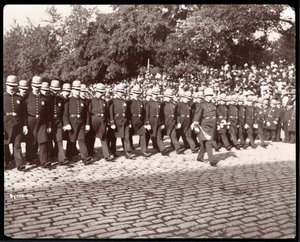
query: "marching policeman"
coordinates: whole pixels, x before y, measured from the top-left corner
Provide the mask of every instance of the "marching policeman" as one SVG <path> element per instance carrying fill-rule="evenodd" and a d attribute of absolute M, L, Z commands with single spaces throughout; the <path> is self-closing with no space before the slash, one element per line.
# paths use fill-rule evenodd
<path fill-rule="evenodd" d="M 197 157 L 197 161 L 204 162 L 204 155 L 207 151 L 208 156 L 211 166 L 216 166 L 217 162 L 213 155 L 212 148 L 212 137 L 214 137 L 215 128 L 216 124 L 216 109 L 215 105 L 211 103 L 213 95 L 213 88 L 205 88 L 204 91 L 204 100 L 198 110 L 196 110 L 195 115 L 193 119 L 192 127 L 198 134 L 199 139 L 200 143 L 200 149 Z"/>
<path fill-rule="evenodd" d="M 26 135 L 28 133 L 27 122 L 27 116 L 25 103 L 23 98 L 22 98 L 16 94 L 16 88 L 18 85 L 16 77 L 17 76 L 9 75 L 6 82 L 6 91 L 4 94 L 4 105 L 3 109 L 4 119 L 4 134 L 5 156 L 5 166 L 8 163 L 10 154 L 9 148 L 9 144 L 12 143 L 13 145 L 13 153 L 17 168 L 17 170 L 22 171 L 26 169 L 25 163 L 22 157 L 21 145 L 21 141 L 22 133 Z"/>
<path fill-rule="evenodd" d="M 131 127 L 130 118 L 130 110 L 129 110 L 127 101 L 125 99 L 125 85 L 123 84 L 118 84 L 115 88 L 115 96 L 112 100 L 111 105 L 110 103 L 109 110 L 110 124 L 111 128 L 114 132 L 115 137 L 117 138 L 121 138 L 121 139 L 124 144 L 125 157 L 128 159 L 133 159 L 134 155 L 131 153 L 129 135 L 130 135 L 129 131 L 130 125 Z M 115 153 L 115 149 L 114 151 L 111 153 Z"/>
<path fill-rule="evenodd" d="M 267 145 L 264 141 L 264 132 L 265 114 L 263 108 L 263 100 L 262 98 L 258 98 L 257 101 L 255 100 L 254 118 L 254 122 L 253 126 L 254 130 L 254 134 L 257 134 L 261 142 L 261 147 L 266 148 L 267 146 Z"/>
<path fill-rule="evenodd" d="M 288 121 L 288 128 L 290 139 L 290 143 L 295 143 L 295 118 L 296 102 L 294 98 L 293 103 L 293 105 L 291 109 L 288 111 L 290 111 L 290 115 Z"/>
<path fill-rule="evenodd" d="M 279 114 L 277 110 L 278 110 L 276 106 L 277 101 L 273 98 L 270 103 L 270 107 L 266 110 L 266 127 L 268 138 L 271 138 L 272 142 L 276 141 L 276 132 L 279 118 Z"/>
<path fill-rule="evenodd" d="M 143 156 L 147 157 L 150 155 L 147 151 L 146 140 L 146 130 L 144 126 L 145 114 L 146 116 L 145 110 L 145 106 L 143 102 L 140 97 L 141 97 L 142 91 L 138 85 L 135 85 L 132 89 L 132 97 L 128 104 L 129 104 L 130 114 L 132 127 L 131 128 L 131 135 L 139 135 L 140 137 L 140 141 L 141 151 L 143 155 Z"/>
<path fill-rule="evenodd" d="M 253 98 L 252 96 L 248 96 L 246 100 L 245 98 L 245 124 L 244 126 L 246 130 L 247 136 L 250 142 L 251 147 L 255 149 L 257 147 L 254 142 L 253 133 L 254 115 L 254 108 L 252 105 Z"/>
<path fill-rule="evenodd" d="M 51 164 L 48 160 L 47 147 L 48 135 L 51 131 L 51 120 L 52 120 L 50 115 L 47 97 L 41 94 L 40 89 L 41 91 L 42 79 L 40 76 L 34 76 L 31 83 L 32 91 L 29 95 L 25 102 L 27 110 L 28 116 L 28 133 L 26 138 L 27 154 L 26 152 L 27 161 L 32 162 L 36 155 L 38 149 L 39 153 L 39 159 L 42 167 L 46 168 L 50 168 Z"/>
<path fill-rule="evenodd" d="M 61 90 L 60 86 L 60 82 L 57 80 L 52 80 L 50 85 L 50 89 L 52 94 L 49 97 L 49 110 L 52 121 L 50 122 L 52 123 L 50 140 L 52 148 L 53 148 L 53 141 L 58 150 L 58 161 L 60 165 L 67 165 L 70 161 L 66 158 L 64 149 L 63 148 L 63 118 L 65 101 L 64 100 L 59 94 L 60 90 Z"/>
<path fill-rule="evenodd" d="M 183 93 L 181 101 L 177 103 L 177 127 L 176 127 L 178 130 L 181 129 L 181 135 L 183 140 L 185 139 L 187 142 L 192 152 L 193 153 L 197 153 L 199 149 L 192 138 L 192 131 L 190 127 L 192 122 L 192 108 L 189 104 L 188 102 L 192 99 L 192 95 L 190 91 L 187 91 Z"/>
<path fill-rule="evenodd" d="M 94 155 L 94 151 L 95 135 L 92 128 L 91 130 L 90 130 L 90 131 L 86 133 L 85 139 L 88 152 L 89 156 L 93 156 Z M 81 98 L 85 103 L 87 107 L 88 107 L 91 100 L 91 97 L 88 91 L 86 84 L 81 84 L 80 96 Z M 91 126 L 90 122 L 89 124 L 88 122 L 87 124 Z"/>
<path fill-rule="evenodd" d="M 168 150 L 166 149 L 162 139 L 162 131 L 165 127 L 163 123 L 163 111 L 162 106 L 158 99 L 159 92 L 159 88 L 153 88 L 151 94 L 152 94 L 152 98 L 146 103 L 146 111 L 145 128 L 150 131 L 150 135 L 154 140 L 157 143 L 159 150 L 164 157 L 168 154 Z"/>
<path fill-rule="evenodd" d="M 235 148 L 238 150 L 240 150 L 240 146 L 238 143 L 237 139 L 237 135 L 238 113 L 238 109 L 236 105 L 235 104 L 237 97 L 236 95 L 232 95 L 230 98 L 230 100 L 228 102 L 228 112 L 227 117 L 228 123 L 227 123 L 229 127 L 229 132 L 230 136 Z"/>
<path fill-rule="evenodd" d="M 176 136 L 176 126 L 177 108 L 176 104 L 172 102 L 172 97 L 173 99 L 174 94 L 172 89 L 166 89 L 164 93 L 164 100 L 165 100 L 163 104 L 164 115 L 163 115 L 166 132 L 166 133 L 170 138 L 171 142 L 173 145 L 175 149 L 177 154 L 183 154 L 184 150 L 184 149 L 178 140 Z"/>
<path fill-rule="evenodd" d="M 240 143 L 240 147 L 241 147 L 244 149 L 248 148 L 247 147 L 247 145 L 245 141 L 245 132 L 246 134 L 245 127 L 245 113 L 244 100 L 244 96 L 239 96 L 238 99 L 238 125 L 237 123 L 238 131 L 238 135 Z"/>
<path fill-rule="evenodd" d="M 114 157 L 110 154 L 107 142 L 107 125 L 109 118 L 108 105 L 105 99 L 104 98 L 106 92 L 105 87 L 102 83 L 98 83 L 97 82 L 95 91 L 96 91 L 95 97 L 92 98 L 90 103 L 89 104 L 89 112 L 91 116 L 91 128 L 96 137 L 99 138 L 101 143 L 103 156 L 104 156 L 105 160 L 109 162 L 114 160 Z M 97 158 L 101 156 L 100 152 L 100 148 L 97 154 Z"/>
<path fill-rule="evenodd" d="M 75 143 L 78 141 L 82 162 L 86 165 L 90 164 L 92 159 L 93 158 L 88 155 L 88 151 L 85 142 L 85 135 L 90 129 L 89 121 L 90 117 L 88 114 L 88 108 L 84 100 L 80 99 L 81 82 L 79 80 L 75 80 L 72 84 L 72 95 L 69 100 L 65 105 L 64 118 L 64 125 L 63 129 L 68 130 L 69 138 L 70 142 Z"/>
<path fill-rule="evenodd" d="M 225 148 L 229 151 L 232 147 L 229 143 L 227 136 L 227 108 L 225 104 L 226 98 L 226 96 L 223 92 L 219 97 L 219 102 L 216 110 L 217 112 L 217 131 L 220 137 Z"/>

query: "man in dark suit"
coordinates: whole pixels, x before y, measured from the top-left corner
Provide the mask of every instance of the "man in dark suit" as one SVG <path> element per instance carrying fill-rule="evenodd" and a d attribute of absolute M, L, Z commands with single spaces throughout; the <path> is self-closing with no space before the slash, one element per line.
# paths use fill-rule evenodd
<path fill-rule="evenodd" d="M 131 127 L 130 132 L 131 130 L 131 136 L 135 135 L 139 135 L 140 139 L 139 142 L 141 147 L 141 151 L 144 157 L 148 157 L 150 155 L 147 151 L 146 140 L 146 130 L 144 126 L 145 117 L 146 115 L 145 107 L 144 103 L 140 97 L 141 97 L 142 92 L 141 88 L 137 85 L 136 85 L 132 88 L 131 93 L 131 100 L 128 101 L 130 112 L 130 117 Z"/>
<path fill-rule="evenodd" d="M 9 75 L 6 81 L 6 91 L 3 98 L 4 104 L 3 108 L 4 120 L 4 145 L 5 149 L 4 151 L 5 165 L 7 166 L 8 162 L 10 158 L 9 144 L 12 143 L 13 145 L 13 153 L 17 168 L 17 170 L 22 171 L 26 169 L 25 163 L 22 156 L 21 146 L 21 142 L 22 132 L 25 136 L 28 132 L 27 123 L 27 114 L 26 109 L 25 102 L 23 98 L 16 94 L 16 89 L 18 85 L 16 77 L 17 76 Z"/>
<path fill-rule="evenodd" d="M 125 96 L 126 88 L 124 84 L 118 84 L 115 88 L 115 97 L 113 98 L 109 107 L 110 128 L 114 131 L 115 138 L 121 138 L 124 145 L 125 157 L 128 159 L 132 159 L 135 157 L 134 156 L 131 152 L 129 136 L 130 135 L 129 131 L 130 125 L 131 127 L 130 118 L 130 110 L 129 110 L 127 101 L 125 100 Z M 115 151 L 111 152 L 115 154 Z"/>
<path fill-rule="evenodd" d="M 89 104 L 89 113 L 91 116 L 91 129 L 97 138 L 99 138 L 101 143 L 103 155 L 106 161 L 110 162 L 114 160 L 114 157 L 110 154 L 107 142 L 107 125 L 109 118 L 108 105 L 105 99 L 104 98 L 106 92 L 105 87 L 102 83 L 97 83 L 95 90 L 96 92 L 95 97 L 92 98 Z M 95 161 L 98 160 L 101 155 L 100 152 L 100 148 L 97 154 L 97 158 L 92 159 Z"/>
<path fill-rule="evenodd" d="M 163 123 L 163 111 L 162 106 L 159 100 L 158 101 L 159 89 L 155 87 L 154 86 L 151 93 L 152 97 L 146 104 L 146 115 L 145 124 L 146 129 L 150 131 L 150 135 L 157 143 L 159 150 L 164 157 L 168 154 L 168 150 L 166 149 L 162 139 L 162 131 L 165 127 Z"/>
<path fill-rule="evenodd" d="M 214 137 L 216 122 L 217 114 L 215 105 L 211 103 L 213 95 L 213 88 L 206 88 L 204 91 L 204 101 L 198 110 L 196 110 L 192 125 L 191 127 L 198 133 L 199 141 L 203 143 L 200 145 L 200 149 L 196 160 L 203 162 L 204 160 L 204 155 L 207 151 L 208 156 L 211 166 L 215 166 L 217 163 L 213 155 L 212 148 L 212 137 Z"/>
<path fill-rule="evenodd" d="M 26 144 L 27 148 L 26 159 L 27 161 L 32 162 L 36 155 L 37 151 L 39 151 L 39 158 L 41 165 L 45 168 L 50 168 L 51 164 L 48 160 L 47 147 L 48 135 L 51 131 L 51 114 L 49 111 L 49 105 L 47 97 L 41 94 L 42 78 L 38 76 L 34 76 L 31 83 L 32 91 L 29 96 L 25 101 L 28 117 L 27 121 L 28 123 L 28 133 L 26 139 Z"/>
<path fill-rule="evenodd" d="M 86 165 L 91 164 L 92 157 L 88 155 L 88 151 L 85 142 L 85 138 L 86 132 L 90 131 L 90 117 L 88 114 L 88 108 L 85 101 L 80 98 L 81 83 L 78 79 L 72 82 L 72 95 L 67 103 L 66 102 L 64 113 L 64 130 L 68 130 L 69 138 L 70 142 L 75 143 L 78 141 L 82 162 Z"/>

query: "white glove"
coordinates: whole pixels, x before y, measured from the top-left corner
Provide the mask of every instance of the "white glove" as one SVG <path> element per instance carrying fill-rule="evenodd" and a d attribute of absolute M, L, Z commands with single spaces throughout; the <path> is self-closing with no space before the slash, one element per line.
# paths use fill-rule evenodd
<path fill-rule="evenodd" d="M 248 124 L 246 124 L 244 125 L 245 129 L 248 129 L 249 125 L 248 127 Z"/>
<path fill-rule="evenodd" d="M 129 128 L 132 128 L 132 126 L 133 125 L 129 124 Z"/>
<path fill-rule="evenodd" d="M 224 126 L 224 124 L 222 122 L 220 125 L 220 128 L 223 128 Z"/>
<path fill-rule="evenodd" d="M 68 124 L 64 126 L 63 129 L 64 131 L 69 130 L 73 129 L 72 128 L 70 124 Z"/>
<path fill-rule="evenodd" d="M 90 131 L 90 125 L 85 125 L 85 129 L 86 131 Z"/>
<path fill-rule="evenodd" d="M 227 123 L 228 127 L 231 123 L 229 122 Z"/>
<path fill-rule="evenodd" d="M 239 126 L 241 125 L 237 124 L 237 128 L 241 127 Z"/>
<path fill-rule="evenodd" d="M 220 125 L 217 125 L 217 130 L 220 130 Z"/>
<path fill-rule="evenodd" d="M 195 129 L 194 128 L 194 123 L 192 123 L 190 127 L 191 127 L 191 130 Z"/>
<path fill-rule="evenodd" d="M 258 127 L 258 125 L 257 124 L 253 124 L 253 126 L 256 130 Z"/>
<path fill-rule="evenodd" d="M 27 135 L 28 131 L 28 130 L 27 126 L 23 126 L 23 134 L 26 135 Z"/>
<path fill-rule="evenodd" d="M 194 128 L 195 132 L 199 133 L 200 131 L 201 130 L 197 127 Z"/>
<path fill-rule="evenodd" d="M 226 124 L 226 120 L 222 119 L 224 120 L 221 120 L 222 125 L 223 124 Z"/>
<path fill-rule="evenodd" d="M 112 124 L 114 125 L 111 125 L 111 129 L 114 129 L 112 130 L 116 129 L 116 125 Z"/>
<path fill-rule="evenodd" d="M 50 127 L 48 128 L 47 129 L 47 133 L 51 133 L 51 127 Z"/>
<path fill-rule="evenodd" d="M 276 126 L 278 123 L 277 121 L 273 121 L 273 122 Z"/>
<path fill-rule="evenodd" d="M 181 123 L 178 123 L 176 128 L 179 129 L 181 128 Z"/>
<path fill-rule="evenodd" d="M 268 125 L 266 126 L 270 126 L 270 122 L 265 123 Z"/>
<path fill-rule="evenodd" d="M 160 126 L 161 130 L 165 129 L 165 125 L 164 124 Z"/>

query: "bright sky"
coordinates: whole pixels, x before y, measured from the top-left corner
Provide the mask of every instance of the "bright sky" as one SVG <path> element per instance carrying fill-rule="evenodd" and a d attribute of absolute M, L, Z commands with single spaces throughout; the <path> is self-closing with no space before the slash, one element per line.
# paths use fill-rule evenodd
<path fill-rule="evenodd" d="M 45 10 L 54 5 L 24 5 L 26 4 L 20 5 L 15 5 L 9 4 L 4 7 L 3 13 L 4 19 L 3 17 L 4 30 L 5 32 L 10 29 L 14 22 L 14 20 L 21 25 L 27 25 L 27 16 L 31 22 L 35 25 L 42 23 L 42 20 L 45 20 L 47 17 Z M 71 5 L 56 4 L 55 6 L 60 14 L 64 17 L 68 16 L 71 12 Z M 96 7 L 98 8 L 100 12 L 105 13 L 109 13 L 113 11 L 111 5 L 81 5 L 89 8 Z"/>

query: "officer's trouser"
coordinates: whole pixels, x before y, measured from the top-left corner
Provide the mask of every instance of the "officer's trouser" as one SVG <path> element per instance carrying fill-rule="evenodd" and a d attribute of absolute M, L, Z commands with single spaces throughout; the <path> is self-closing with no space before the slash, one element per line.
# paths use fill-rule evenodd
<path fill-rule="evenodd" d="M 26 143 L 27 149 L 27 157 L 28 161 L 32 161 L 35 157 L 38 150 L 39 158 L 41 165 L 43 165 L 47 163 L 48 161 L 48 155 L 47 142 L 46 142 L 39 144 L 38 145 L 36 141 L 33 145 L 33 143 L 28 142 Z"/>
<path fill-rule="evenodd" d="M 288 123 L 286 122 L 283 123 L 284 137 L 284 142 L 287 143 L 290 141 L 288 127 Z"/>
<path fill-rule="evenodd" d="M 108 146 L 108 143 L 106 139 L 106 136 L 104 136 L 102 140 L 100 137 L 96 137 L 99 138 L 101 143 L 102 153 L 105 159 L 106 158 L 110 155 L 110 154 Z M 100 152 L 100 148 L 97 153 L 97 157 L 100 157 L 101 156 Z"/>
<path fill-rule="evenodd" d="M 214 159 L 212 149 L 212 141 L 210 140 L 206 140 L 208 141 L 200 141 L 200 149 L 198 155 L 198 159 L 203 159 L 204 157 L 205 152 L 207 152 L 209 161 L 211 162 L 215 160 Z"/>
<path fill-rule="evenodd" d="M 22 156 L 21 145 L 20 138 L 18 136 L 14 138 L 13 145 L 13 154 L 15 161 L 17 167 L 18 167 L 24 164 L 24 162 Z M 10 153 L 9 146 L 10 145 L 5 145 L 4 155 L 5 159 L 5 165 L 7 164 L 11 155 Z"/>
<path fill-rule="evenodd" d="M 271 142 L 275 142 L 276 138 L 276 130 L 272 130 L 268 129 L 267 130 L 268 141 L 270 139 L 273 141 Z"/>
<path fill-rule="evenodd" d="M 159 128 L 158 126 L 157 133 L 156 137 L 154 137 L 152 138 L 156 141 L 153 142 L 156 142 L 159 150 L 161 152 L 165 150 L 165 146 L 162 139 L 162 132 L 160 126 Z"/>
<path fill-rule="evenodd" d="M 174 128 L 171 132 L 169 138 L 170 136 L 170 139 L 172 143 L 174 146 L 175 150 L 179 149 L 181 146 L 180 142 L 178 141 L 176 133 L 176 129 Z"/>
<path fill-rule="evenodd" d="M 125 152 L 130 152 L 131 150 L 130 141 L 129 137 L 130 137 L 129 127 L 127 125 L 124 130 L 124 138 L 121 138 L 122 142 L 124 143 L 124 147 L 123 147 Z"/>
<path fill-rule="evenodd" d="M 85 139 L 78 139 L 79 150 L 81 154 L 81 158 L 84 158 L 89 156 L 88 153 L 87 147 L 85 141 Z"/>
<path fill-rule="evenodd" d="M 242 146 L 245 145 L 245 137 L 244 136 L 245 132 L 244 128 L 240 125 L 240 127 L 238 129 L 238 138 L 239 136 L 240 143 Z"/>
<path fill-rule="evenodd" d="M 229 145 L 229 141 L 228 141 L 226 133 L 221 133 L 220 136 L 223 144 L 226 149 Z"/>
<path fill-rule="evenodd" d="M 249 139 L 250 143 L 251 147 L 252 146 L 256 145 L 254 144 L 253 131 L 251 127 L 247 127 L 249 128 L 245 130 L 247 130 L 247 138 Z"/>

